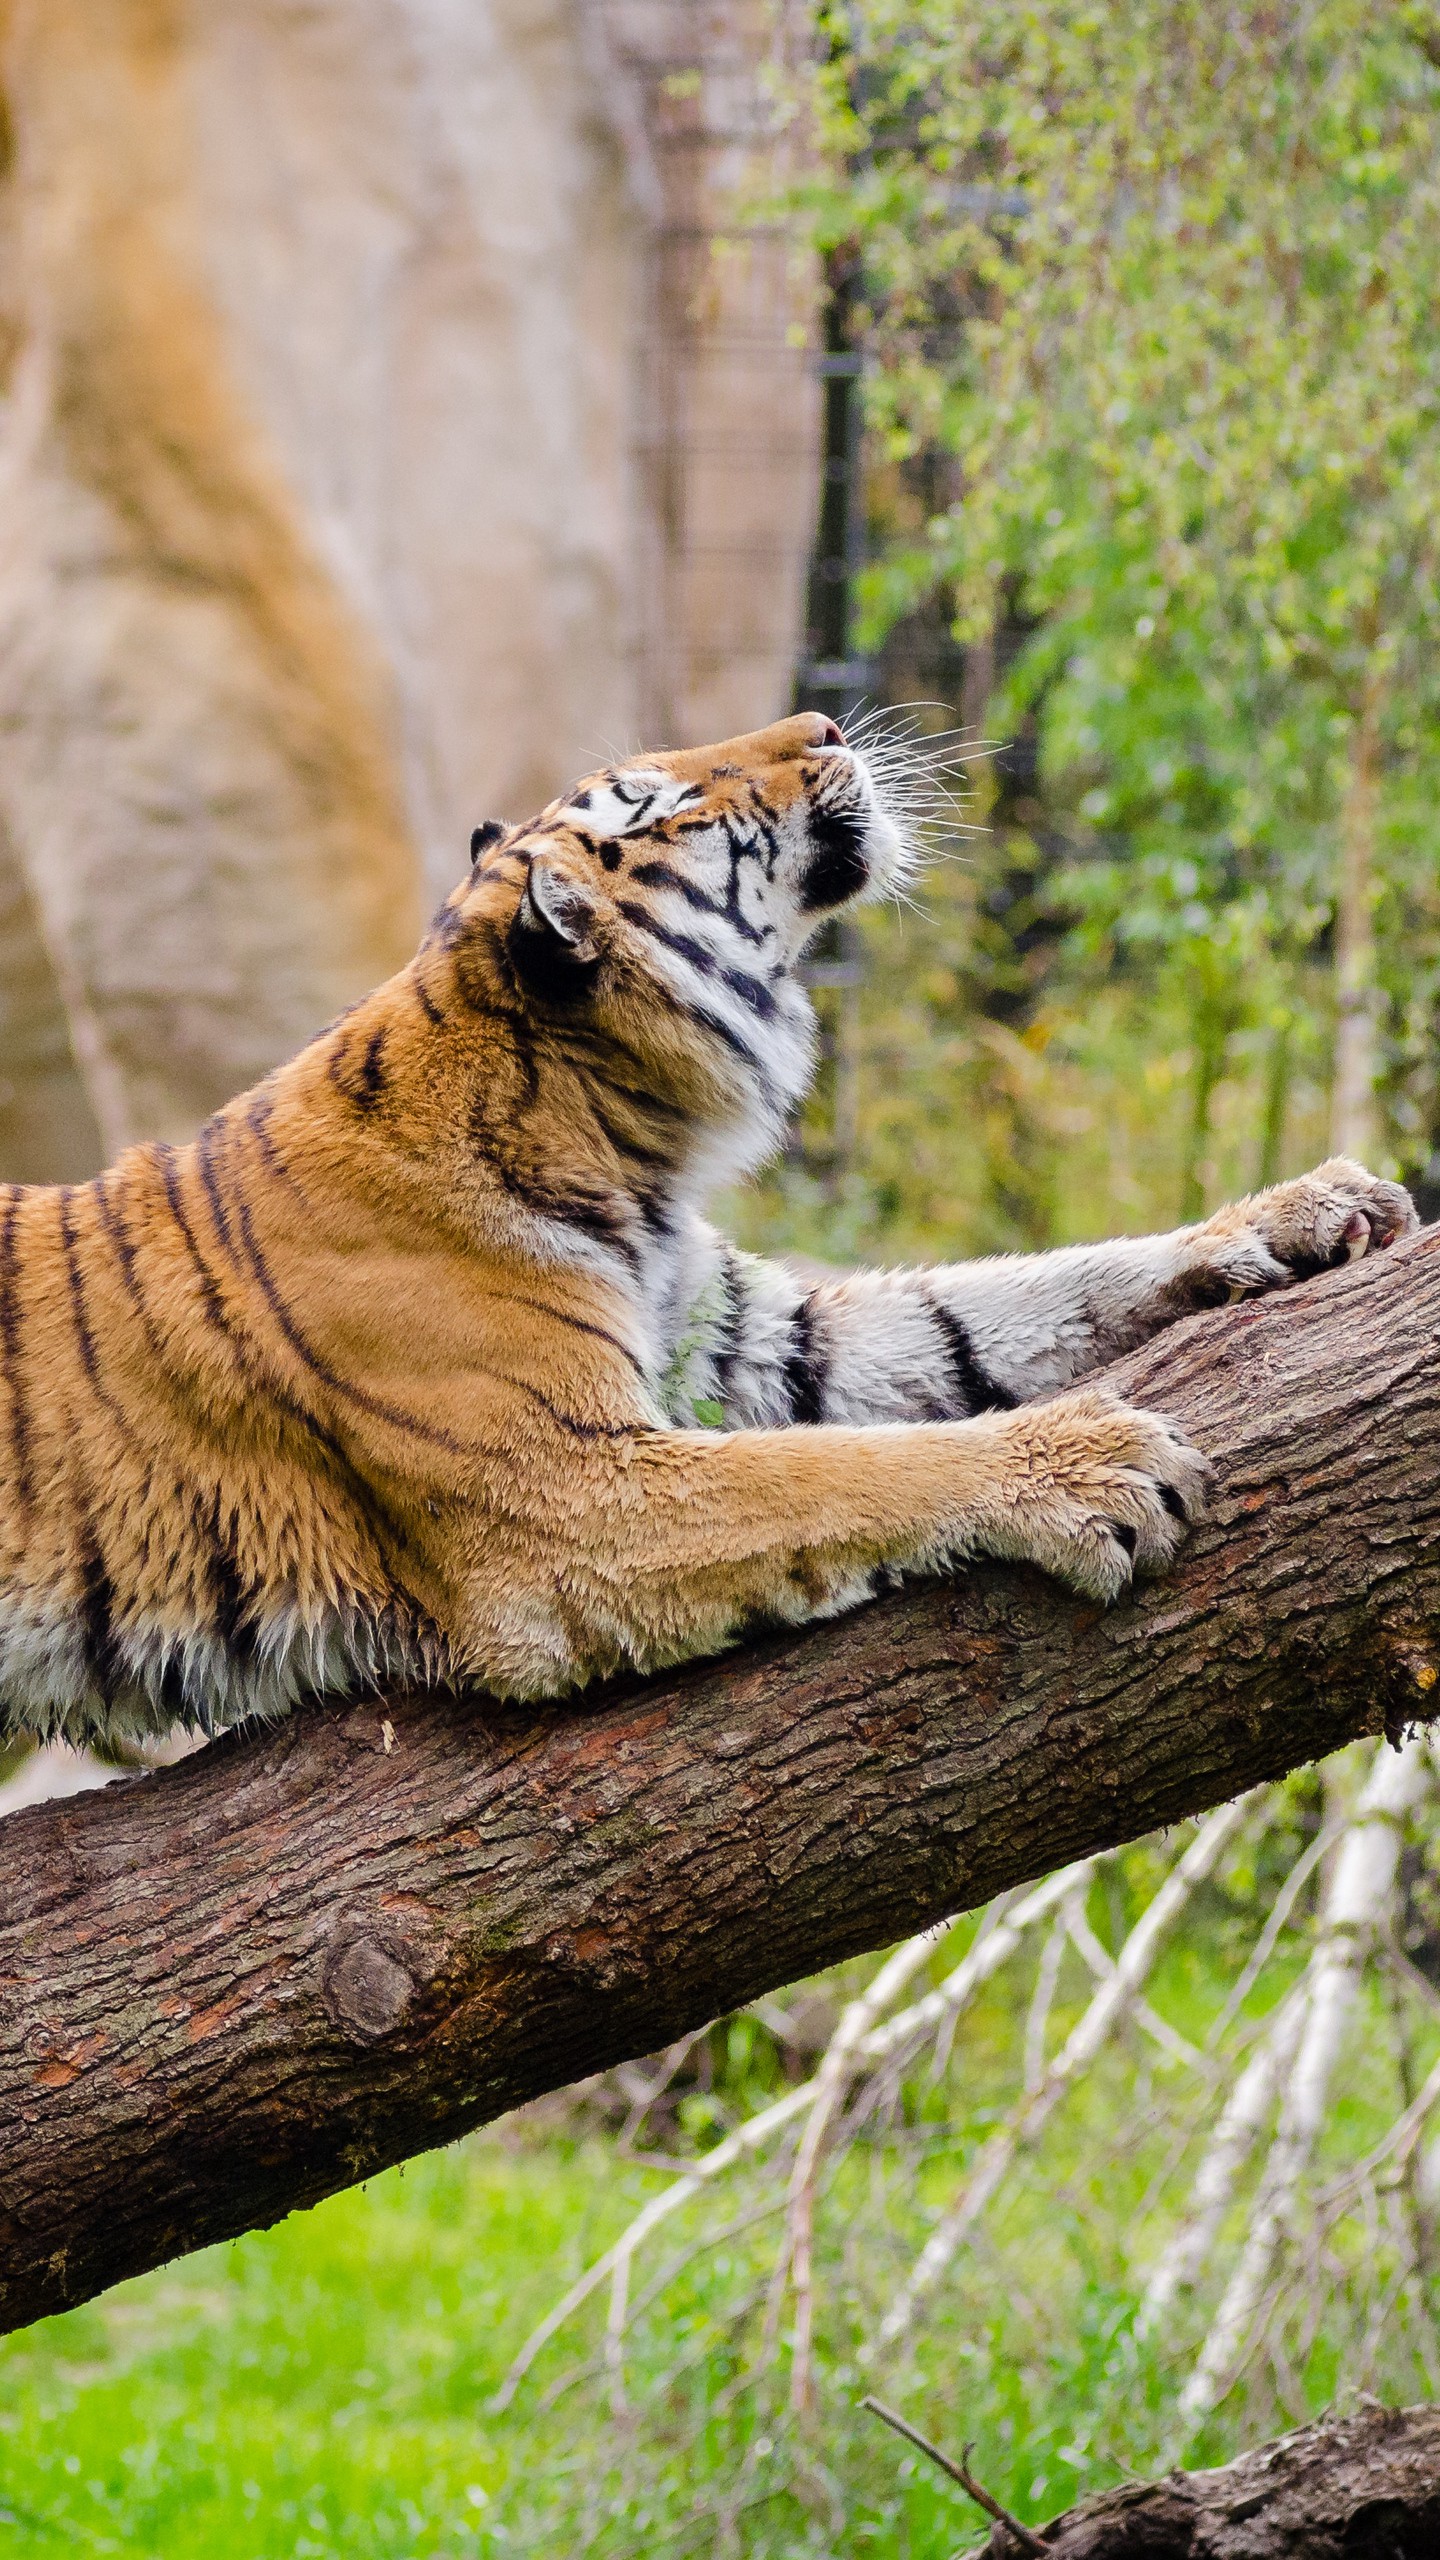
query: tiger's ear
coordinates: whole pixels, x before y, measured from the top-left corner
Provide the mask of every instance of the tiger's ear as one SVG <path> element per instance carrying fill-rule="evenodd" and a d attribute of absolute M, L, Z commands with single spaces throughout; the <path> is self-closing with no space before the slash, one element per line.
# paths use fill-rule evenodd
<path fill-rule="evenodd" d="M 535 992 L 556 1001 L 570 999 L 582 993 L 596 972 L 601 955 L 594 931 L 598 903 L 586 886 L 534 856 L 508 937 L 509 955 L 519 977 Z"/>
<path fill-rule="evenodd" d="M 470 840 L 470 851 L 472 867 L 479 862 L 485 852 L 504 837 L 508 830 L 504 823 L 491 819 L 480 824 L 473 830 Z"/>

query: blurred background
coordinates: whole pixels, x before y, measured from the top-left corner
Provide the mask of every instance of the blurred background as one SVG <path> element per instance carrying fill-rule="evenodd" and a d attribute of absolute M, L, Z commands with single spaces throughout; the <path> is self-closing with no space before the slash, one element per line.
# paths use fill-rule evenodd
<path fill-rule="evenodd" d="M 522 816 L 607 753 L 721 737 L 809 704 L 848 719 L 879 711 L 933 739 L 955 793 L 914 896 L 826 934 L 808 969 L 825 1036 L 817 1088 L 777 1164 L 719 1212 L 744 1242 L 829 1263 L 965 1255 L 1169 1225 L 1343 1147 L 1440 1205 L 1440 324 L 1440 7 L 1418 0 L 1316 0 L 1206 12 L 1168 0 L 114 0 L 0 0 L 0 1179 L 83 1179 L 133 1137 L 180 1137 L 406 956 L 484 816 Z M 982 2520 L 858 2407 L 878 2387 L 1032 2520 L 1119 2476 L 1227 2454 L 1336 2400 L 1440 2391 L 1440 1790 L 1426 1745 L 1352 1752 L 1207 1823 L 1099 1860 L 879 1960 L 844 1968 L 281 2228 L 129 2286 L 0 2350 L 0 2551 L 123 2550 L 203 2560 L 581 2552 L 948 2558 Z M 40 1754 L 8 1771 L 1 1806 L 110 1773 Z"/>

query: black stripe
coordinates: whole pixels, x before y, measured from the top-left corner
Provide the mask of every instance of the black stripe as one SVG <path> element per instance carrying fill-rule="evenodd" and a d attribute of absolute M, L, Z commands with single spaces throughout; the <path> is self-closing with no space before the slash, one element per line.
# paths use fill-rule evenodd
<path fill-rule="evenodd" d="M 721 1338 L 711 1351 L 712 1373 L 719 1403 L 726 1404 L 736 1363 L 743 1348 L 746 1299 L 743 1271 L 734 1248 L 727 1244 L 724 1248 L 719 1276 L 724 1294 L 725 1308 Z"/>
<path fill-rule="evenodd" d="M 108 1709 L 124 1673 L 114 1630 L 114 1591 L 94 1526 L 81 1504 L 81 1564 L 84 1580 L 78 1609 L 89 1680 Z M 72 1214 L 74 1187 L 65 1184 L 57 1190 L 59 1233 L 69 1289 L 72 1317 L 83 1369 L 92 1391 L 128 1440 L 131 1436 L 125 1414 L 101 1378 L 95 1341 L 87 1311 Z"/>
<path fill-rule="evenodd" d="M 373 1109 L 383 1097 L 388 1081 L 384 1060 L 386 1034 L 383 1026 L 374 1032 L 366 1047 L 360 1074 L 357 1100 L 365 1111 Z"/>
<path fill-rule="evenodd" d="M 99 1385 L 98 1358 L 85 1303 L 82 1277 L 78 1266 L 72 1213 L 73 1187 L 67 1184 L 59 1187 L 56 1193 L 60 1239 L 71 1302 L 71 1309 L 82 1365 L 92 1388 Z"/>
<path fill-rule="evenodd" d="M 353 1053 L 348 1044 L 341 1043 L 332 1054 L 327 1067 L 328 1079 L 337 1091 L 363 1116 L 372 1112 L 383 1099 L 388 1080 L 384 1064 L 385 1029 L 383 1025 L 372 1033 L 365 1047 L 358 1068 L 351 1074 Z"/>
<path fill-rule="evenodd" d="M 688 1128 L 690 1115 L 684 1107 L 655 1092 L 626 1085 L 612 1080 L 612 1089 L 639 1111 L 663 1122 Z M 633 1056 L 633 1051 L 624 1053 Z"/>
<path fill-rule="evenodd" d="M 288 1188 L 308 1210 L 313 1206 L 301 1178 L 281 1151 L 271 1127 L 275 1106 L 273 1093 L 263 1086 L 249 1101 L 243 1116 L 243 1126 L 253 1138 L 263 1171 Z M 198 1135 L 197 1154 L 203 1142 L 206 1153 L 221 1149 L 236 1129 L 235 1106 L 216 1114 Z M 244 1264 L 232 1247 L 229 1254 L 233 1264 L 243 1274 Z"/>
<path fill-rule="evenodd" d="M 162 1342 L 139 1277 L 135 1245 L 125 1224 L 122 1205 L 111 1198 L 109 1187 L 111 1176 L 99 1176 L 91 1186 L 102 1224 L 112 1244 L 124 1287 L 138 1316 L 149 1350 L 158 1360 L 164 1357 Z"/>
<path fill-rule="evenodd" d="M 702 944 L 661 924 L 634 900 L 621 899 L 616 902 L 619 912 L 637 927 L 695 968 L 698 974 L 722 983 L 763 1020 L 773 1019 L 777 1002 L 770 987 L 746 973 L 726 966 Z"/>
<path fill-rule="evenodd" d="M 435 913 L 422 938 L 420 950 L 451 950 L 466 936 L 467 920 L 463 906 L 447 900 Z"/>
<path fill-rule="evenodd" d="M 506 934 L 488 914 L 476 919 L 456 962 L 455 983 L 464 1003 L 473 1011 L 484 1013 L 504 1012 L 500 998 L 508 997 L 513 1014 L 521 1012 L 526 998 L 507 946 Z"/>
<path fill-rule="evenodd" d="M 579 1018 L 566 1022 L 556 1044 L 566 1065 L 575 1069 L 582 1061 L 618 1093 L 653 1115 L 687 1127 L 692 1115 L 682 1107 L 664 1100 L 645 1080 L 650 1069 L 648 1060 L 610 1027 L 602 1032 Z M 634 1081 L 627 1084 L 616 1074 L 616 1061 L 622 1061 L 634 1070 Z"/>
<path fill-rule="evenodd" d="M 228 1213 L 215 1168 L 214 1150 L 222 1135 L 220 1123 L 213 1119 L 202 1128 L 195 1143 L 195 1156 L 216 1236 L 228 1259 L 234 1264 L 237 1259 Z"/>
<path fill-rule="evenodd" d="M 613 1116 L 597 1098 L 591 1095 L 591 1108 L 593 1116 L 602 1134 L 618 1155 L 645 1168 L 660 1171 L 673 1171 L 675 1159 L 671 1152 L 641 1143 L 618 1127 Z"/>
<path fill-rule="evenodd" d="M 447 1017 L 431 996 L 423 980 L 417 972 L 412 979 L 412 985 L 421 1008 L 433 1027 L 442 1027 Z"/>
<path fill-rule="evenodd" d="M 210 1589 L 212 1625 L 217 1639 L 237 1664 L 252 1660 L 256 1645 L 256 1630 L 253 1614 L 253 1591 L 240 1572 L 236 1547 L 234 1514 L 225 1515 L 217 1492 L 210 1522 Z"/>
<path fill-rule="evenodd" d="M 828 1360 L 818 1336 L 815 1299 L 812 1294 L 797 1306 L 791 1320 L 791 1343 L 783 1373 L 793 1423 L 818 1425 L 824 1418 L 825 1391 L 828 1378 Z"/>
<path fill-rule="evenodd" d="M 247 1260 L 283 1337 L 300 1363 L 335 1395 L 386 1424 L 459 1456 L 476 1454 L 466 1444 L 438 1426 L 427 1424 L 404 1410 L 340 1377 L 313 1349 L 295 1321 L 276 1284 L 258 1244 L 247 1203 L 238 1193 L 234 1202 Z"/>
<path fill-rule="evenodd" d="M 723 1019 L 705 1007 L 686 1003 L 672 997 L 675 1008 L 702 1027 L 714 1032 L 752 1071 L 766 1096 L 770 1094 L 770 1083 L 760 1060 L 740 1035 Z"/>
<path fill-rule="evenodd" d="M 343 1456 L 338 1444 L 330 1442 L 315 1418 L 289 1400 L 282 1384 L 274 1378 L 248 1334 L 233 1326 L 227 1317 L 219 1285 L 201 1253 L 179 1191 L 178 1163 L 173 1148 L 161 1143 L 154 1152 L 161 1163 L 167 1201 L 201 1282 L 206 1315 L 223 1339 L 245 1383 L 272 1397 L 287 1416 L 302 1422 L 334 1453 Z M 245 1277 L 213 1166 L 212 1149 L 222 1127 L 217 1117 L 202 1128 L 195 1149 L 216 1235 L 232 1266 Z"/>
<path fill-rule="evenodd" d="M 640 902 L 620 897 L 616 902 L 618 912 L 630 922 L 686 961 L 704 975 L 714 975 L 716 967 L 715 959 L 706 947 L 691 937 L 663 926 Z"/>
<path fill-rule="evenodd" d="M 476 1452 L 437 1426 L 432 1426 L 343 1379 L 320 1360 L 299 1329 L 278 1290 L 257 1241 L 246 1202 L 237 1194 L 234 1203 L 249 1264 L 281 1331 L 297 1358 L 336 1395 L 383 1421 L 461 1456 Z M 645 1427 L 629 1423 L 611 1425 L 586 1423 L 561 1411 L 539 1390 L 499 1372 L 489 1372 L 502 1383 L 518 1390 L 542 1407 L 564 1430 L 577 1437 L 623 1437 Z M 598 1334 L 603 1330 L 560 1315 L 559 1310 L 545 1309 L 561 1321 L 573 1323 Z M 623 1344 L 614 1344 L 639 1369 Z M 208 1175 L 207 1190 L 214 1178 Z"/>
<path fill-rule="evenodd" d="M 30 1415 L 20 1363 L 21 1339 L 21 1318 L 18 1294 L 18 1252 L 17 1223 L 24 1195 L 21 1185 L 11 1186 L 0 1238 L 0 1349 L 11 1408 L 11 1429 L 16 1465 L 17 1492 L 22 1505 L 27 1511 L 33 1502 Z"/>
<path fill-rule="evenodd" d="M 526 1011 L 527 995 L 515 969 L 504 935 L 490 918 L 481 919 L 467 947 L 466 964 L 470 971 L 470 982 L 460 981 L 460 992 L 470 1009 L 501 1023 L 511 1039 L 514 1058 L 524 1082 L 526 1105 L 533 1105 L 538 1097 L 539 1074 L 534 1052 L 535 1029 Z M 489 953 L 500 989 L 482 982 L 479 965 L 482 953 Z M 472 1133 L 483 1133 L 483 1104 L 478 1100 L 472 1117 Z M 509 997 L 508 1008 L 498 997 Z"/>
<path fill-rule="evenodd" d="M 274 1110 L 273 1098 L 262 1091 L 252 1099 L 245 1113 L 245 1124 L 254 1138 L 263 1163 L 268 1172 L 304 1195 L 302 1187 L 281 1153 L 270 1132 L 270 1123 Z"/>
<path fill-rule="evenodd" d="M 632 1268 L 638 1267 L 639 1251 L 633 1235 L 628 1232 L 628 1213 L 636 1206 L 625 1192 L 595 1193 L 564 1189 L 526 1174 L 497 1151 L 491 1139 L 487 1159 L 508 1195 L 518 1201 L 530 1214 L 573 1226 L 604 1247 L 618 1253 Z"/>
<path fill-rule="evenodd" d="M 751 791 L 753 822 L 765 848 L 763 860 L 767 881 L 773 884 L 779 863 L 781 849 L 777 825 L 772 811 L 756 789 Z"/>
<path fill-rule="evenodd" d="M 632 1422 L 608 1423 L 585 1421 L 562 1410 L 541 1391 L 525 1381 L 495 1373 L 500 1382 L 522 1393 L 538 1406 L 560 1427 L 570 1435 L 582 1439 L 637 1440 L 651 1437 L 650 1426 Z"/>
<path fill-rule="evenodd" d="M 961 1416 L 971 1416 L 988 1411 L 1014 1409 L 1019 1399 L 999 1384 L 977 1359 L 969 1331 L 961 1319 L 936 1299 L 926 1297 L 927 1308 L 943 1338 L 951 1366 L 955 1397 Z"/>
<path fill-rule="evenodd" d="M 667 1238 L 675 1231 L 675 1211 L 667 1190 L 653 1187 L 641 1187 L 637 1185 L 634 1195 L 642 1219 L 648 1231 L 658 1239 Z"/>
<path fill-rule="evenodd" d="M 179 1193 L 178 1166 L 174 1150 L 163 1143 L 155 1151 L 161 1162 L 168 1203 L 202 1283 L 206 1315 L 224 1340 L 246 1386 L 267 1395 L 283 1417 L 300 1425 L 339 1466 L 349 1493 L 383 1545 L 395 1528 L 377 1510 L 369 1488 L 356 1476 L 347 1451 L 319 1419 L 293 1397 L 245 1333 L 238 1332 L 227 1319 L 219 1287 L 199 1249 Z M 213 1163 L 212 1150 L 224 1127 L 218 1116 L 203 1127 L 195 1149 L 217 1237 L 230 1262 L 242 1279 L 246 1276 Z"/>
<path fill-rule="evenodd" d="M 227 1320 L 218 1287 L 202 1257 L 180 1199 L 174 1150 L 161 1144 L 154 1150 L 162 1163 L 168 1202 L 205 1288 L 206 1313 L 226 1343 L 247 1388 L 269 1399 L 280 1417 L 302 1429 L 334 1463 L 344 1491 L 378 1542 L 390 1573 L 389 1549 L 406 1545 L 404 1537 L 355 1466 L 342 1442 L 291 1392 L 247 1334 L 236 1331 Z M 224 1133 L 218 1115 L 200 1134 L 205 1143 L 202 1164 L 207 1197 L 220 1241 L 242 1281 L 248 1276 L 233 1234 L 210 1154 L 216 1138 Z"/>
<path fill-rule="evenodd" d="M 773 1020 L 777 1010 L 777 1000 L 770 986 L 744 972 L 724 967 L 719 973 L 723 984 L 764 1021 Z"/>
<path fill-rule="evenodd" d="M 180 1194 L 178 1162 L 174 1148 L 162 1141 L 155 1149 L 170 1212 L 201 1285 L 202 1302 L 207 1320 L 224 1341 L 242 1371 L 246 1364 L 226 1318 L 218 1283 L 201 1254 Z"/>
<path fill-rule="evenodd" d="M 754 926 L 740 908 L 738 893 L 738 866 L 734 860 L 732 847 L 732 868 L 727 899 L 718 900 L 666 862 L 650 861 L 636 865 L 629 876 L 638 885 L 667 888 L 679 895 L 692 909 L 728 923 L 742 939 L 758 947 L 771 937 L 772 928 Z"/>
<path fill-rule="evenodd" d="M 78 1614 L 89 1680 L 108 1708 L 123 1674 L 114 1629 L 114 1589 L 91 1522 L 86 1518 L 82 1529 L 81 1568 L 84 1579 L 78 1604 Z"/>
<path fill-rule="evenodd" d="M 101 1221 L 112 1242 L 125 1289 L 143 1313 L 144 1301 L 137 1275 L 135 1246 L 124 1223 L 122 1209 L 110 1198 L 109 1173 L 98 1176 L 92 1186 Z"/>
<path fill-rule="evenodd" d="M 65 1185 L 57 1190 L 60 1241 L 65 1262 L 72 1317 L 79 1353 L 86 1378 L 98 1402 L 106 1409 L 127 1440 L 132 1436 L 125 1412 L 102 1378 L 93 1330 L 90 1323 L 72 1216 L 73 1186 Z"/>
<path fill-rule="evenodd" d="M 553 1321 L 600 1340 L 619 1353 L 635 1373 L 644 1381 L 648 1376 L 643 1363 L 620 1338 L 602 1326 L 531 1298 L 505 1292 L 504 1304 L 530 1308 Z"/>
<path fill-rule="evenodd" d="M 407 1541 L 403 1531 L 386 1510 L 372 1486 L 360 1475 L 343 1443 L 291 1390 L 248 1334 L 235 1330 L 227 1319 L 218 1286 L 200 1252 L 179 1194 L 178 1169 L 174 1148 L 160 1142 L 152 1151 L 161 1165 L 168 1204 L 202 1284 L 206 1317 L 223 1338 L 248 1392 L 267 1399 L 279 1419 L 301 1430 L 331 1461 L 340 1488 L 376 1541 L 382 1563 L 397 1598 L 409 1607 L 418 1608 L 395 1575 L 392 1555 L 405 1552 Z M 241 1280 L 248 1276 L 230 1227 L 210 1153 L 225 1126 L 218 1114 L 200 1134 L 206 1142 L 202 1166 L 212 1218 L 219 1205 L 216 1233 Z M 247 1124 L 265 1147 L 261 1129 L 248 1117 Z"/>
<path fill-rule="evenodd" d="M 648 859 L 633 866 L 628 876 L 637 885 L 667 888 L 680 896 L 698 911 L 723 915 L 723 909 L 697 884 L 688 879 L 668 862 L 658 859 Z"/>

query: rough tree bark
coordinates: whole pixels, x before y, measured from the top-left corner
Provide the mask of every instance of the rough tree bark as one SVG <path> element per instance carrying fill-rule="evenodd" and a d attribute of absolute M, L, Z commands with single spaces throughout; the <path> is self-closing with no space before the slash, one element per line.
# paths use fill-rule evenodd
<path fill-rule="evenodd" d="M 1440 1656 L 1440 1231 L 1273 1300 L 1190 1321 L 1112 1373 L 1117 1388 L 1177 1415 L 1219 1466 L 1215 1506 L 1173 1575 L 1107 1616 L 1027 1572 L 987 1568 L 748 1653 L 543 1713 L 433 1697 L 318 1709 L 256 1738 L 233 1737 L 165 1774 L 18 1815 L 5 1825 L 0 1895 L 0 2319 L 14 2327 L 180 2252 L 272 2220 L 550 2088 L 643 2051 L 816 1967 L 914 1931 L 1066 1861 L 1198 1811 L 1359 1735 L 1430 1712 Z"/>
<path fill-rule="evenodd" d="M 1128 2484 L 1055 2518 L 1036 2539 L 1051 2560 L 1431 2560 L 1440 2546 L 1440 2408 L 1422 2407 L 1403 2411 L 1371 2407 L 1348 2421 L 1317 2424 L 1251 2452 L 1219 2470 L 1179 2473 L 1151 2484 Z M 1017 2560 L 1018 2540 L 999 2522 L 970 2560 Z"/>

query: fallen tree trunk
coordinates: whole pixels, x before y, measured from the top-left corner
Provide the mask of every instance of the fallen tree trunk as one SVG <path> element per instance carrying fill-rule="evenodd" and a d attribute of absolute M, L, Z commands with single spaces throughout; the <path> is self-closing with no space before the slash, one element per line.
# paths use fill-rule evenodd
<path fill-rule="evenodd" d="M 263 2224 L 556 2086 L 657 2045 L 790 1979 L 978 1904 L 1001 1888 L 1207 1807 L 1357 1736 L 1430 1713 L 1440 1656 L 1440 1231 L 1278 1298 L 1191 1321 L 1112 1372 L 1117 1388 L 1175 1414 L 1218 1464 L 1215 1506 L 1173 1575 L 1106 1615 L 1028 1572 L 988 1568 L 740 1655 L 546 1712 L 430 1697 L 312 1711 L 256 1738 L 231 1737 L 173 1770 L 7 1821 L 0 1887 L 0 2323 L 14 2327 L 187 2249 Z"/>
<path fill-rule="evenodd" d="M 1052 2560 L 1432 2560 L 1440 2547 L 1440 2407 L 1376 2408 L 1343 2422 L 1321 2422 L 1247 2454 L 1219 2470 L 1181 2473 L 1152 2484 L 1128 2484 L 1055 2518 L 1032 2542 Z M 1000 2522 L 969 2560 L 1017 2560 L 1024 2546 L 1006 2524 Z"/>

